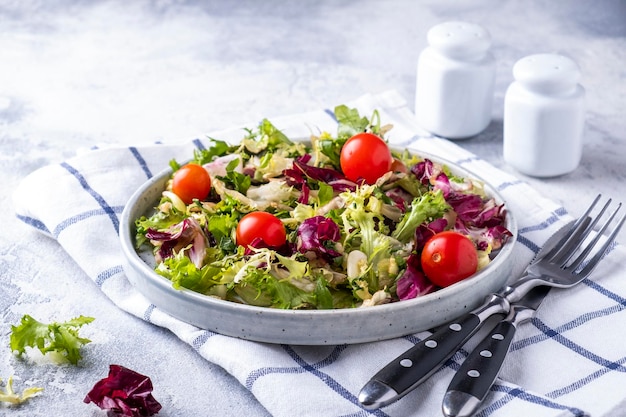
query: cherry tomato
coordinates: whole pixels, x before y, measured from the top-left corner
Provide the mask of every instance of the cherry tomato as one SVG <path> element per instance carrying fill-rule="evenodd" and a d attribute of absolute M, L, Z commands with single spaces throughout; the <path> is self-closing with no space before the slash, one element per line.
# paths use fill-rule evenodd
<path fill-rule="evenodd" d="M 174 174 L 172 185 L 172 191 L 186 204 L 190 204 L 195 199 L 203 200 L 208 196 L 211 189 L 211 180 L 207 171 L 201 166 L 197 164 L 189 163 L 177 170 Z"/>
<path fill-rule="evenodd" d="M 342 148 L 340 155 L 340 161 L 341 169 L 348 179 L 355 181 L 362 177 L 369 184 L 374 184 L 378 178 L 390 170 L 393 158 L 387 144 L 379 137 L 370 133 L 359 133 L 346 141 Z"/>
<path fill-rule="evenodd" d="M 467 237 L 457 232 L 451 231 L 444 231 L 433 236 L 426 242 L 421 255 L 421 261 L 422 269 L 428 278 L 437 286 L 444 287 L 451 285 L 468 277 L 477 271 L 478 263 L 478 256 L 476 248 L 473 242 Z"/>
<path fill-rule="evenodd" d="M 252 243 L 256 238 L 260 238 L 268 247 L 279 247 L 286 243 L 286 232 L 283 224 L 280 219 L 270 213 L 258 211 L 259 212 L 251 212 L 243 216 L 239 222 L 236 229 L 236 240 L 237 244 L 246 247 Z"/>

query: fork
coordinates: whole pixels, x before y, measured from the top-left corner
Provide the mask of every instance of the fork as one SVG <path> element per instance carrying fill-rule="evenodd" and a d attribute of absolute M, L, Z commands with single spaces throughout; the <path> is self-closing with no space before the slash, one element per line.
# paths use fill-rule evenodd
<path fill-rule="evenodd" d="M 489 295 L 484 304 L 446 326 L 442 326 L 430 336 L 403 353 L 383 368 L 366 383 L 359 393 L 359 401 L 365 409 L 376 409 L 393 402 L 405 395 L 429 377 L 466 342 L 490 316 L 508 314 L 512 304 L 518 301 L 532 288 L 542 285 L 563 288 L 568 288 L 577 284 L 590 274 L 614 240 L 625 220 L 623 215 L 604 243 L 590 260 L 586 259 L 614 219 L 621 207 L 620 203 L 605 222 L 591 242 L 583 246 L 584 242 L 604 214 L 611 203 L 610 198 L 595 217 L 589 217 L 602 195 L 598 195 L 582 216 L 576 220 L 568 231 L 544 253 L 540 254 L 536 260 L 528 267 L 523 276 L 510 286 L 506 287 L 498 293 Z M 569 262 L 576 253 L 576 258 Z"/>
<path fill-rule="evenodd" d="M 568 288 L 577 284 L 589 275 L 598 264 L 606 251 L 613 243 L 626 219 L 626 215 L 622 215 L 606 240 L 591 259 L 586 259 L 594 249 L 613 221 L 623 205 L 619 203 L 588 244 L 584 245 L 585 240 L 596 227 L 613 200 L 609 199 L 594 218 L 589 216 L 602 196 L 598 195 L 583 215 L 574 222 L 569 231 L 552 249 L 536 259 L 526 270 L 524 275 L 513 284 L 499 293 L 511 303 L 517 302 L 531 289 L 540 285 L 546 285 L 559 288 Z M 577 256 L 573 261 L 569 262 L 576 254 Z"/>
<path fill-rule="evenodd" d="M 584 216 L 571 228 L 563 241 L 564 245 L 555 247 L 545 253 L 540 252 L 537 261 L 527 268 L 525 277 L 516 283 L 515 288 L 510 290 L 509 295 L 521 293 L 530 280 L 550 281 L 552 285 L 540 285 L 535 287 L 522 298 L 512 305 L 511 311 L 505 320 L 499 322 L 468 356 L 454 376 L 443 399 L 442 406 L 443 414 L 448 417 L 467 417 L 473 415 L 483 401 L 498 375 L 506 356 L 518 325 L 531 319 L 544 298 L 549 292 L 551 287 L 569 287 L 561 282 L 579 282 L 587 277 L 599 263 L 624 223 L 626 216 L 622 215 L 605 243 L 597 250 L 598 242 L 614 219 L 621 206 L 621 203 L 600 228 L 591 242 L 584 244 L 585 240 L 596 225 L 610 204 L 610 199 L 594 219 Z M 589 259 L 589 254 L 595 250 L 595 255 Z"/>

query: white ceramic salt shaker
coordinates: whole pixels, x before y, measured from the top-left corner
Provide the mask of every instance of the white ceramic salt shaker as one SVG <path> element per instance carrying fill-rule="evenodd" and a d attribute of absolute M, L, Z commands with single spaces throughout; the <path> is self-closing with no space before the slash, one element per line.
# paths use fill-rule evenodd
<path fill-rule="evenodd" d="M 451 139 L 462 139 L 476 135 L 487 127 L 491 119 L 495 73 L 495 61 L 490 51 L 491 37 L 483 27 L 472 23 L 451 21 L 439 24 L 431 28 L 427 33 L 428 47 L 423 50 L 418 60 L 417 73 L 415 111 L 418 123 L 425 129 L 433 134 Z"/>
<path fill-rule="evenodd" d="M 579 165 L 581 159 L 585 108 L 585 90 L 579 83 L 581 73 L 576 63 L 568 57 L 555 54 L 535 54 L 521 59 L 513 67 L 514 82 L 508 88 L 505 96 L 504 111 L 503 154 L 505 161 L 524 174 L 537 177 L 549 177 L 561 175 L 571 172 Z"/>

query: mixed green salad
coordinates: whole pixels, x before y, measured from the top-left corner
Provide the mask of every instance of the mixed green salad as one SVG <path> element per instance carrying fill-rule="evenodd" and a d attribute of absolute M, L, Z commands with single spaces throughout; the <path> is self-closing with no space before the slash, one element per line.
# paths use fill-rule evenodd
<path fill-rule="evenodd" d="M 154 213 L 136 220 L 136 246 L 150 245 L 156 260 L 155 272 L 170 280 L 176 289 L 186 288 L 213 297 L 245 304 L 287 309 L 331 309 L 370 306 L 414 298 L 466 278 L 487 265 L 493 255 L 511 234 L 505 227 L 506 210 L 486 194 L 482 182 L 456 176 L 445 166 L 406 151 L 398 152 L 389 149 L 385 137 L 392 126 L 382 125 L 377 111 L 369 118 L 343 105 L 335 108 L 338 132 L 313 135 L 307 143 L 290 139 L 266 119 L 255 128 L 244 130 L 241 142 L 233 145 L 213 138 L 209 148 L 195 151 L 191 161 L 182 165 L 173 159 L 170 164 L 173 172 Z"/>

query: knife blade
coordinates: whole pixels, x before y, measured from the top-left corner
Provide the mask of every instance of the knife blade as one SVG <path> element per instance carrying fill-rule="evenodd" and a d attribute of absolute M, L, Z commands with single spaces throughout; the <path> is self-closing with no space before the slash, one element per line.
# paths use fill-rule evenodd
<path fill-rule="evenodd" d="M 417 387 L 439 369 L 482 325 L 486 320 L 495 315 L 504 316 L 509 313 L 510 305 L 507 299 L 497 294 L 489 294 L 482 305 L 445 326 L 440 327 L 429 337 L 421 341 L 391 361 L 374 375 L 361 389 L 358 396 L 358 400 L 362 407 L 368 410 L 374 410 L 396 401 Z M 530 265 L 532 265 L 553 248 L 567 232 L 571 222 L 560 229 L 549 238 L 538 252 Z"/>
<path fill-rule="evenodd" d="M 509 350 L 518 326 L 534 317 L 536 311 L 551 289 L 549 286 L 539 286 L 531 290 L 518 302 L 513 304 L 507 317 L 498 323 L 494 327 L 478 344 L 470 353 L 454 376 L 444 396 L 442 407 L 443 414 L 447 417 L 469 417 L 473 415 L 484 400 L 500 371 Z"/>

